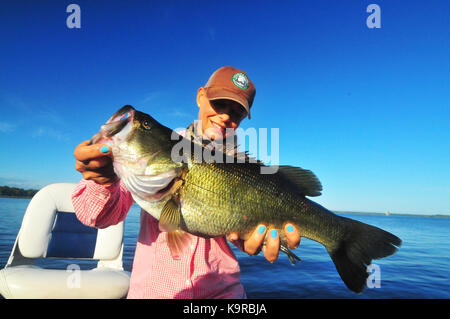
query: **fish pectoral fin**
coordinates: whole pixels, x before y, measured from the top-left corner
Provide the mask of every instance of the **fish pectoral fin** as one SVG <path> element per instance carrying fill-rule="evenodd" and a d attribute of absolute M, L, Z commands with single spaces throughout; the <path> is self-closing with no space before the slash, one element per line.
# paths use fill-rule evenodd
<path fill-rule="evenodd" d="M 180 259 L 180 255 L 184 249 L 189 243 L 189 237 L 187 233 L 180 229 L 181 221 L 181 215 L 179 202 L 174 198 L 172 198 L 165 204 L 162 210 L 159 221 L 159 230 L 167 232 L 167 243 L 170 250 L 171 254 L 174 259 Z"/>
<path fill-rule="evenodd" d="M 178 230 L 181 222 L 181 214 L 179 205 L 173 198 L 167 201 L 162 210 L 159 221 L 159 228 L 161 231 L 170 232 Z"/>
<path fill-rule="evenodd" d="M 319 180 L 311 170 L 307 170 L 297 167 L 284 165 L 279 167 L 279 173 L 290 181 L 297 186 L 302 194 L 308 196 L 317 196 L 321 195 L 322 186 Z"/>
<path fill-rule="evenodd" d="M 287 254 L 289 260 L 292 265 L 294 265 L 296 264 L 296 260 L 299 261 L 303 261 L 290 250 L 285 246 L 284 245 L 280 245 L 280 250 L 286 254 Z"/>
<path fill-rule="evenodd" d="M 180 259 L 180 255 L 184 249 L 185 247 L 189 245 L 189 237 L 187 233 L 179 229 L 175 230 L 167 233 L 167 241 L 171 254 L 174 259 Z"/>

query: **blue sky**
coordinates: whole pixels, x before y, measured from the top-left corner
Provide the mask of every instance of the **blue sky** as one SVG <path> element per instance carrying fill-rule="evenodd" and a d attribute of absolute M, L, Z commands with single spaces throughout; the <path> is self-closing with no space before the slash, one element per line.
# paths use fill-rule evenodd
<path fill-rule="evenodd" d="M 114 111 L 125 104 L 130 104 L 154 117 L 167 126 L 174 128 L 184 127 L 197 117 L 196 94 L 199 87 L 204 85 L 212 72 L 221 66 L 230 65 L 246 70 L 257 89 L 251 120 L 242 122 L 242 128 L 280 128 L 280 163 L 311 169 L 323 183 L 323 195 L 314 199 L 331 210 L 344 210 L 424 214 L 450 214 L 450 1 L 333 1 L 311 0 L 299 1 L 30 1 L 3 1 L 0 5 L 0 103 L 2 114 L 0 121 L 0 185 L 39 187 L 56 182 L 78 182 L 81 176 L 74 168 L 73 151 L 76 145 L 92 136 Z M 70 29 L 66 27 L 67 7 L 72 2 L 81 7 L 81 29 Z M 366 6 L 377 3 L 381 10 L 381 29 L 368 29 Z"/>

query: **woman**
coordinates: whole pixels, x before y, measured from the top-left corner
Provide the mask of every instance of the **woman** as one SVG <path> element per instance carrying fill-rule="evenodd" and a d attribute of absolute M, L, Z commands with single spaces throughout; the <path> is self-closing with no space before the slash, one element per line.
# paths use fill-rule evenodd
<path fill-rule="evenodd" d="M 246 298 L 245 292 L 240 281 L 240 269 L 235 256 L 228 245 L 225 237 L 220 237 L 207 239 L 189 234 L 189 245 L 177 258 L 173 258 L 167 243 L 167 233 L 159 231 L 158 221 L 141 209 L 140 231 L 133 264 L 128 298 Z M 101 144 L 90 145 L 89 139 L 78 145 L 74 152 L 76 160 L 76 168 L 83 176 L 72 196 L 72 201 L 78 218 L 86 225 L 103 228 L 116 224 L 124 220 L 133 202 L 131 195 L 113 171 L 111 151 L 107 145 Z M 207 147 L 219 147 L 225 151 L 223 140 L 238 127 L 245 117 L 249 116 L 256 90 L 246 73 L 241 70 L 226 66 L 214 72 L 204 87 L 199 88 L 197 95 L 197 103 L 199 108 L 198 121 L 191 124 L 186 131 L 179 133 Z M 264 225 L 259 225 L 248 240 L 242 242 L 234 232 L 226 237 L 242 250 L 251 255 L 258 254 L 262 248 L 265 258 L 271 262 L 277 260 L 279 249 L 279 235 L 276 230 L 270 230 L 266 239 L 267 229 Z M 299 232 L 289 223 L 284 229 L 290 248 L 296 248 L 300 241 Z M 230 151 L 236 152 L 236 147 Z"/>

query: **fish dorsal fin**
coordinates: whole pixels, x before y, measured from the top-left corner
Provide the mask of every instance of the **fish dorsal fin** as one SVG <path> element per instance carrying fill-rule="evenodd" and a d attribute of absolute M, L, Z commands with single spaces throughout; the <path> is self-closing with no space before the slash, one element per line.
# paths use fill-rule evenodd
<path fill-rule="evenodd" d="M 189 242 L 188 234 L 180 229 L 181 221 L 181 215 L 179 203 L 173 198 L 165 204 L 162 210 L 159 221 L 159 230 L 167 232 L 167 241 L 171 254 L 174 259 L 179 259 L 182 252 Z"/>
<path fill-rule="evenodd" d="M 310 170 L 306 170 L 298 167 L 288 166 L 279 166 L 279 173 L 296 185 L 299 189 L 301 193 L 307 196 L 321 196 L 322 186 L 318 178 Z"/>
<path fill-rule="evenodd" d="M 238 152 L 234 154 L 234 156 L 237 161 L 238 162 L 249 163 L 253 163 L 261 165 L 263 165 L 265 164 L 261 161 L 252 156 L 248 151 L 243 151 L 245 152 Z"/>

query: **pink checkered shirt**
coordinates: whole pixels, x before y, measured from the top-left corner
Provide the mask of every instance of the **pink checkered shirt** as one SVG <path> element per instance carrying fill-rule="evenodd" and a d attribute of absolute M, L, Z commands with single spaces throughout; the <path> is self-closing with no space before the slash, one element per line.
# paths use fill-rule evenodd
<path fill-rule="evenodd" d="M 240 269 L 234 254 L 228 245 L 225 237 L 207 239 L 191 235 L 189 249 L 185 250 L 178 260 L 173 259 L 166 241 L 167 233 L 159 231 L 158 221 L 145 211 L 141 209 L 140 220 L 140 230 L 134 258 L 129 290 L 127 298 L 181 298 L 185 299 L 194 298 L 247 298 L 240 280 Z M 72 200 L 76 215 L 82 223 L 92 227 L 104 228 L 118 223 L 124 220 L 133 202 L 131 195 L 121 181 L 108 187 L 83 179 L 78 184 L 72 196 Z"/>

